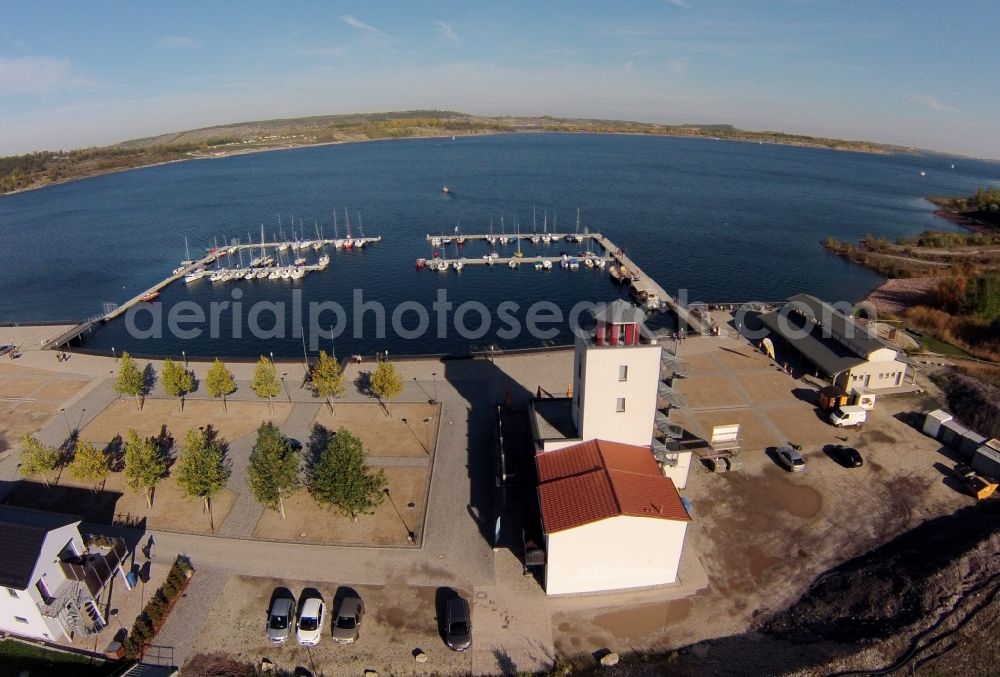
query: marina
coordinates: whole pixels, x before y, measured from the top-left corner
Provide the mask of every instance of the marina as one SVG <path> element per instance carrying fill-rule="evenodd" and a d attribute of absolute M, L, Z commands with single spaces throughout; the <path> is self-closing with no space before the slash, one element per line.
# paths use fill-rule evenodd
<path fill-rule="evenodd" d="M 587 243 L 587 251 L 571 254 L 564 252 L 557 256 L 525 255 L 520 251 L 520 242 L 527 240 L 538 245 L 537 234 L 496 235 L 492 233 L 484 234 L 457 234 L 453 237 L 427 234 L 426 239 L 433 247 L 440 247 L 430 259 L 417 259 L 416 267 L 440 272 L 461 271 L 467 265 L 505 266 L 515 270 L 528 265 L 537 270 L 550 270 L 555 266 L 571 269 L 588 268 L 606 269 L 616 283 L 628 286 L 631 295 L 646 311 L 667 310 L 676 314 L 680 326 L 693 333 L 704 334 L 709 332 L 710 328 L 695 311 L 684 306 L 643 270 L 617 245 L 601 233 L 586 232 L 580 233 L 545 233 L 551 239 L 543 244 Z M 469 242 L 488 242 L 491 246 L 498 240 L 505 246 L 504 239 L 513 240 L 518 250 L 513 256 L 501 256 L 494 250 L 480 257 L 456 257 L 448 260 L 442 250 L 454 243 L 457 249 Z M 590 243 L 595 243 L 603 252 L 597 253 L 590 251 Z"/>
<path fill-rule="evenodd" d="M 186 284 L 246 281 L 298 281 L 308 273 L 325 270 L 330 264 L 330 255 L 323 253 L 311 264 L 305 258 L 308 249 L 318 253 L 328 247 L 345 250 L 360 249 L 382 241 L 382 236 L 341 239 L 319 239 L 311 241 L 277 242 L 265 242 L 262 234 L 262 243 L 233 245 L 209 248 L 205 256 L 197 260 L 191 260 L 189 248 L 185 242 L 186 257 L 181 266 L 173 270 L 172 274 L 121 304 L 107 304 L 103 313 L 91 317 L 49 341 L 43 348 L 52 349 L 66 347 L 99 324 L 108 322 L 124 314 L 131 308 L 141 303 L 151 303 L 158 300 L 161 292 L 173 283 L 183 280 Z M 253 257 L 255 251 L 259 251 L 261 256 L 251 259 L 248 265 L 221 266 L 222 258 L 231 261 L 247 252 Z M 281 252 L 297 252 L 297 258 L 282 266 Z M 265 253 L 272 249 L 279 259 Z"/>

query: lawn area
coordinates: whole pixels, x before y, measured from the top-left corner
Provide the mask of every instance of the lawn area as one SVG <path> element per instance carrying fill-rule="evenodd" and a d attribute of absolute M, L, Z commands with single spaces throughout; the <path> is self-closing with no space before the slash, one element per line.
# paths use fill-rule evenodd
<path fill-rule="evenodd" d="M 0 641 L 0 677 L 16 677 L 26 670 L 32 677 L 64 677 L 69 674 L 78 677 L 101 677 L 109 675 L 117 669 L 118 665 L 99 661 L 85 656 L 54 651 L 10 639 Z"/>
<path fill-rule="evenodd" d="M 926 333 L 920 335 L 921 348 L 928 351 L 950 356 L 968 358 L 973 357 L 958 347 L 940 340 Z"/>

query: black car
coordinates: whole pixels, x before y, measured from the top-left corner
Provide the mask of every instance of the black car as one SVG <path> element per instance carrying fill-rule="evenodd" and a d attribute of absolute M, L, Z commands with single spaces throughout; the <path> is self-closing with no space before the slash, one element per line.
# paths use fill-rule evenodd
<path fill-rule="evenodd" d="M 444 634 L 444 638 L 448 647 L 456 651 L 465 651 L 470 647 L 472 639 L 471 630 L 471 621 L 468 603 L 464 598 L 457 596 L 447 601 Z"/>
<path fill-rule="evenodd" d="M 848 468 L 855 468 L 863 466 L 863 459 L 857 449 L 843 445 L 836 445 L 833 449 L 833 454 L 838 463 Z"/>

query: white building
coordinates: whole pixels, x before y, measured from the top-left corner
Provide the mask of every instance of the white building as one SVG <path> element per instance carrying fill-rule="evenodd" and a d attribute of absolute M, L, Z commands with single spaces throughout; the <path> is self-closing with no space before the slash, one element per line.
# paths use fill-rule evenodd
<path fill-rule="evenodd" d="M 539 484 L 538 492 L 545 546 L 545 590 L 550 595 L 587 593 L 664 585 L 676 583 L 687 523 L 690 518 L 672 481 L 662 474 L 648 447 L 596 440 L 536 455 Z"/>
<path fill-rule="evenodd" d="M 678 396 L 662 378 L 666 370 L 673 377 L 673 356 L 666 356 L 655 340 L 642 336 L 643 311 L 619 299 L 593 313 L 597 324 L 592 335 L 576 340 L 572 398 L 534 398 L 531 409 L 544 559 L 526 546 L 526 564 L 545 566 L 545 590 L 552 595 L 596 592 L 672 584 L 676 582 L 689 517 L 677 490 L 685 486 L 692 453 L 680 446 L 683 431 L 668 418 L 669 407 Z"/>
<path fill-rule="evenodd" d="M 92 635 L 107 625 L 98 601 L 111 577 L 122 572 L 121 565 L 128 551 L 120 539 L 104 539 L 101 546 L 86 547 L 79 530 L 79 517 L 0 505 L 0 631 L 31 638 L 55 642 L 70 640 L 73 635 Z"/>
<path fill-rule="evenodd" d="M 680 489 L 685 487 L 692 454 L 670 440 L 661 438 L 671 426 L 665 411 L 669 406 L 668 393 L 673 394 L 671 388 L 660 379 L 663 372 L 663 349 L 656 341 L 642 337 L 643 311 L 621 300 L 617 300 L 595 311 L 596 326 L 591 336 L 578 337 L 575 345 L 572 398 L 538 398 L 532 401 L 531 424 L 537 452 L 550 452 L 590 440 L 599 439 L 646 447 L 660 461 L 662 470 Z"/>

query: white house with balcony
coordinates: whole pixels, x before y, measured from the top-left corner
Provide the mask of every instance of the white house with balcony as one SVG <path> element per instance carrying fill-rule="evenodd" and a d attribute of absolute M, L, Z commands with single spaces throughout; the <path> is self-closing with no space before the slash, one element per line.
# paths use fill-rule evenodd
<path fill-rule="evenodd" d="M 124 542 L 119 539 L 96 538 L 89 544 L 85 542 L 79 530 L 80 519 L 74 516 L 0 505 L 0 631 L 30 638 L 54 642 L 69 641 L 75 636 L 96 634 L 108 624 L 100 605 L 102 594 L 115 574 L 121 574 L 126 586 L 131 587 L 121 567 L 128 553 Z"/>

